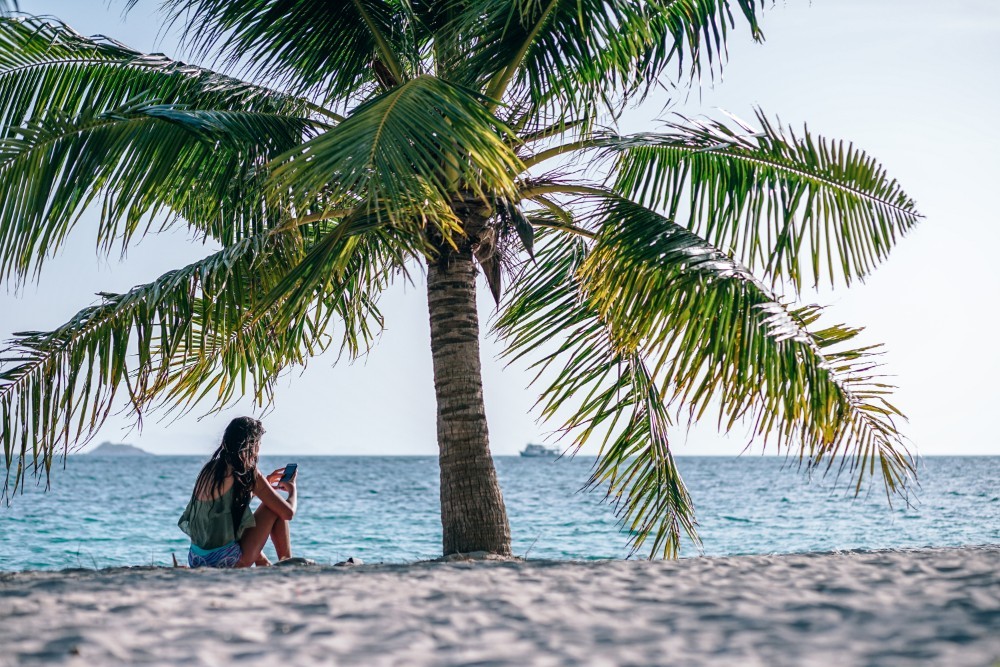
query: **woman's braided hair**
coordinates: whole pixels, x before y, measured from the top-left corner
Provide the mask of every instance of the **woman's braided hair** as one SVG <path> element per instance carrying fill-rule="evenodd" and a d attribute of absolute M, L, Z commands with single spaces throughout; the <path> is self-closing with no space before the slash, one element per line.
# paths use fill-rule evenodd
<path fill-rule="evenodd" d="M 249 417 L 240 417 L 231 421 L 226 429 L 221 443 L 199 474 L 194 491 L 196 497 L 213 497 L 218 498 L 226 477 L 231 474 L 233 478 L 233 492 L 232 515 L 234 535 L 237 534 L 244 513 L 249 504 L 255 480 L 261 437 L 265 431 L 260 421 Z"/>

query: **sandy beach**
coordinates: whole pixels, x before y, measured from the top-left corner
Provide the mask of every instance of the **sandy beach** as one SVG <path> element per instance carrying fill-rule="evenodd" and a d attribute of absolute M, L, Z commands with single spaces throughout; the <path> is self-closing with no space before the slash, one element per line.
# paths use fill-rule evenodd
<path fill-rule="evenodd" d="M 686 559 L 674 562 L 474 562 L 371 565 L 349 568 L 307 566 L 237 571 L 138 568 L 0 574 L 0 666 L 45 663 L 76 665 L 114 664 L 463 665 L 902 665 L 992 666 L 1000 663 L 1000 545 L 951 549 Z"/>

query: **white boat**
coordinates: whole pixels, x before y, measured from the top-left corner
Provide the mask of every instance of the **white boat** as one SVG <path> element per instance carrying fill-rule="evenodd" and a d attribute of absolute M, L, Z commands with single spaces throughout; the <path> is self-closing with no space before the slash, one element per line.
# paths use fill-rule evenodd
<path fill-rule="evenodd" d="M 554 458 L 560 456 L 561 453 L 558 448 L 552 447 L 548 447 L 538 444 L 530 444 L 529 442 L 524 450 L 520 452 L 520 456 L 525 457 Z"/>

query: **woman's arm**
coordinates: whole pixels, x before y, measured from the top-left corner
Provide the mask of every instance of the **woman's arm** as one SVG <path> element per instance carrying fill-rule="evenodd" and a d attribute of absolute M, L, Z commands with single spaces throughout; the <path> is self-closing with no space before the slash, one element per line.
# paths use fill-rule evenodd
<path fill-rule="evenodd" d="M 286 521 L 292 520 L 297 506 L 295 479 L 285 482 L 279 482 L 278 488 L 288 492 L 287 499 L 279 495 L 271 485 L 270 477 L 280 477 L 281 469 L 266 477 L 258 470 L 254 487 L 254 492 L 266 507 L 272 511 L 280 518 Z"/>

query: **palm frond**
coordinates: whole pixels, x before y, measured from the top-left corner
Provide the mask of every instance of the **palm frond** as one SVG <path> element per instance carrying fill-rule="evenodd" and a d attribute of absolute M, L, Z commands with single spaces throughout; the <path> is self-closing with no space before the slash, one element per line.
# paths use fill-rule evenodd
<path fill-rule="evenodd" d="M 749 270 L 692 232 L 639 205 L 612 196 L 572 225 L 589 233 L 545 232 L 536 252 L 536 263 L 516 281 L 495 329 L 506 342 L 508 359 L 535 358 L 536 380 L 546 379 L 539 403 L 543 419 L 569 411 L 561 426 L 577 447 L 598 436 L 602 449 L 590 486 L 606 483 L 637 549 L 652 537 L 652 554 L 677 555 L 683 530 L 696 542 L 694 513 L 669 451 L 666 428 L 674 411 L 698 421 L 711 409 L 719 409 L 719 429 L 729 431 L 746 423 L 765 448 L 773 439 L 779 450 L 794 454 L 807 468 L 832 467 L 836 462 L 853 477 L 856 493 L 869 476 L 881 476 L 887 493 L 905 493 L 914 465 L 895 424 L 903 415 L 888 401 L 891 388 L 877 371 L 877 347 L 850 347 L 858 330 L 839 325 L 813 329 L 823 309 L 813 306 L 792 308 L 780 302 Z M 543 228 L 567 230 L 562 220 L 552 218 Z"/>
<path fill-rule="evenodd" d="M 133 406 L 149 403 L 155 398 L 171 410 L 189 410 L 215 391 L 211 410 L 216 410 L 249 393 L 258 405 L 267 405 L 272 401 L 274 382 L 283 368 L 290 365 L 305 366 L 309 356 L 324 351 L 339 338 L 339 356 L 352 360 L 367 352 L 382 327 L 382 318 L 377 306 L 377 298 L 396 272 L 404 271 L 404 259 L 392 244 L 395 240 L 379 229 L 354 231 L 351 243 L 340 246 L 327 265 L 325 279 L 311 290 L 280 290 L 297 265 L 313 254 L 315 248 L 336 232 L 341 222 L 325 221 L 308 227 L 294 243 L 301 248 L 296 252 L 268 258 L 282 262 L 281 270 L 270 280 L 261 283 L 249 306 L 233 312 L 235 324 L 224 329 L 216 326 L 218 307 L 193 311 L 192 329 L 202 333 L 200 342 L 175 350 L 168 376 L 161 383 L 148 385 L 149 401 L 135 402 Z M 252 391 L 248 392 L 247 375 L 252 382 Z M 214 335 L 205 336 L 204 331 L 216 331 Z"/>
<path fill-rule="evenodd" d="M 859 330 L 840 325 L 811 330 L 822 310 L 815 306 L 793 309 L 777 299 L 749 270 L 687 229 L 646 208 L 624 200 L 613 200 L 598 210 L 590 224 L 599 236 L 579 275 L 587 295 L 611 330 L 615 348 L 623 353 L 640 353 L 651 366 L 655 380 L 669 393 L 670 401 L 682 404 L 692 419 L 698 419 L 717 402 L 720 428 L 726 432 L 741 422 L 751 424 L 755 437 L 776 439 L 778 448 L 796 452 L 809 467 L 832 466 L 838 458 L 854 477 L 857 490 L 877 466 L 887 492 L 904 492 L 914 466 L 896 423 L 904 417 L 889 401 L 892 388 L 878 372 L 878 347 L 849 347 Z"/>
<path fill-rule="evenodd" d="M 406 4 L 412 15 L 412 20 L 409 24 L 413 31 L 415 45 L 424 52 L 430 44 L 429 60 L 435 74 L 454 82 L 474 80 L 475 77 L 463 79 L 459 76 L 452 76 L 460 72 L 458 65 L 463 53 L 467 52 L 472 43 L 479 37 L 466 31 L 470 26 L 469 17 L 475 10 L 476 0 L 451 0 L 444 2 L 437 0 L 407 0 Z"/>
<path fill-rule="evenodd" d="M 160 56 L 146 56 L 105 38 L 84 38 L 54 19 L 0 20 L 0 191 L 0 262 L 4 275 L 25 275 L 58 246 L 86 204 L 100 201 L 105 211 L 98 237 L 107 249 L 116 237 L 124 244 L 140 226 L 162 211 L 181 217 L 198 231 L 225 245 L 260 232 L 264 225 L 288 214 L 265 203 L 261 192 L 268 162 L 276 154 L 288 150 L 327 125 L 312 119 L 313 104 Z"/>
<path fill-rule="evenodd" d="M 41 267 L 44 257 L 57 251 L 87 205 L 100 200 L 103 209 L 97 241 L 107 249 L 117 240 L 124 247 L 140 227 L 161 212 L 173 213 L 225 243 L 260 231 L 267 224 L 275 224 L 285 211 L 264 205 L 263 188 L 266 164 L 273 155 L 296 144 L 313 130 L 306 120 L 279 115 L 237 111 L 198 111 L 170 105 L 140 103 L 109 111 L 66 118 L 51 112 L 45 119 L 17 129 L 17 135 L 0 141 L 0 279 L 23 276 Z"/>
<path fill-rule="evenodd" d="M 302 117 L 314 111 L 329 117 L 330 112 L 299 98 L 284 94 L 157 54 L 146 55 L 103 36 L 86 38 L 53 17 L 0 18 L 0 130 L 4 139 L 24 124 L 42 119 L 53 111 L 65 116 L 100 112 L 118 108 L 137 99 L 152 103 L 182 105 L 195 109 L 257 112 Z"/>
<path fill-rule="evenodd" d="M 687 226 L 716 246 L 727 249 L 752 269 L 761 269 L 770 281 L 789 279 L 800 289 L 805 272 L 818 285 L 824 272 L 832 284 L 840 277 L 847 283 L 870 274 L 899 239 L 920 220 L 914 203 L 876 160 L 852 145 L 813 136 L 807 129 L 800 134 L 771 122 L 758 110 L 759 132 L 739 122 L 735 128 L 711 119 L 670 124 L 666 133 L 609 138 L 602 143 L 617 157 L 614 188 L 623 195 L 645 205 L 663 210 L 668 218 L 686 221 Z"/>
<path fill-rule="evenodd" d="M 282 279 L 276 283 L 261 302 L 261 307 L 270 313 L 279 326 L 299 320 L 315 295 L 328 292 L 331 285 L 349 278 L 362 285 L 369 281 L 378 285 L 382 275 L 394 271 L 407 275 L 406 266 L 408 262 L 432 254 L 421 232 L 408 226 L 398 227 L 385 223 L 383 216 L 366 204 L 361 204 L 354 210 L 345 214 L 324 234 L 315 240 L 301 258 L 288 266 Z M 356 265 L 358 256 L 368 257 L 370 252 L 362 252 L 364 248 L 376 247 L 381 254 L 379 264 L 374 267 Z"/>
<path fill-rule="evenodd" d="M 617 114 L 627 99 L 662 84 L 669 66 L 676 64 L 679 74 L 687 58 L 692 76 L 701 72 L 703 60 L 711 66 L 722 59 L 729 31 L 735 24 L 731 6 L 738 5 L 756 39 L 760 37 L 757 21 L 758 4 L 756 0 L 574 0 L 525 1 L 521 0 L 486 0 L 472 4 L 467 13 L 469 32 L 481 38 L 457 65 L 458 75 L 484 82 L 487 96 L 504 102 L 518 114 L 507 119 L 514 126 L 524 126 L 527 116 L 532 117 L 534 126 L 567 117 L 594 118 L 601 112 Z"/>
<path fill-rule="evenodd" d="M 727 43 L 730 31 L 737 25 L 734 15 L 735 8 L 746 22 L 752 39 L 758 42 L 764 40 L 759 21 L 759 14 L 769 0 L 660 0 L 648 4 L 641 18 L 645 23 L 646 35 L 645 43 L 635 47 L 628 57 L 633 64 L 632 81 L 637 90 L 648 90 L 658 83 L 662 83 L 662 79 L 669 67 L 676 64 L 678 80 L 684 76 L 685 62 L 691 79 L 699 78 L 707 68 L 711 73 L 720 68 L 727 55 Z M 640 30 L 640 25 L 623 26 L 623 32 Z"/>
<path fill-rule="evenodd" d="M 375 301 L 395 268 L 393 255 L 374 236 L 352 246 L 340 272 L 296 310 L 297 318 L 275 319 L 276 307 L 262 305 L 272 289 L 315 242 L 329 234 L 331 223 L 318 223 L 296 235 L 267 233 L 241 241 L 183 269 L 172 271 L 125 294 L 101 294 L 101 303 L 83 310 L 55 331 L 19 333 L 5 351 L 0 368 L 0 440 L 3 444 L 6 468 L 5 494 L 17 489 L 29 467 L 37 474 L 50 468 L 55 450 L 84 443 L 100 429 L 124 387 L 130 407 L 138 419 L 161 401 L 185 411 L 207 399 L 215 410 L 248 393 L 260 405 L 269 404 L 277 375 L 289 365 L 305 365 L 307 358 L 332 344 L 331 322 L 342 328 L 340 350 L 352 358 L 365 351 L 382 323 Z"/>
<path fill-rule="evenodd" d="M 408 3 L 382 0 L 349 0 L 334 3 L 302 0 L 166 0 L 164 7 L 172 21 L 183 20 L 186 25 L 183 37 L 199 58 L 215 52 L 224 66 L 260 80 L 274 81 L 297 94 L 319 94 L 327 102 L 346 102 L 367 86 L 379 85 L 389 87 L 403 82 L 418 73 L 419 57 L 413 37 Z M 245 58 L 247 52 L 255 55 L 250 61 Z"/>
<path fill-rule="evenodd" d="M 486 110 L 478 96 L 433 77 L 417 77 L 355 109 L 344 122 L 275 160 L 272 184 L 280 197 L 291 191 L 294 201 L 311 201 L 321 195 L 336 203 L 345 197 L 359 197 L 396 224 L 410 224 L 414 220 L 429 219 L 439 224 L 443 220 L 442 234 L 449 234 L 447 217 L 452 199 L 478 198 L 487 204 L 490 196 L 512 196 L 514 178 L 522 166 L 507 141 L 513 139 L 509 130 Z"/>
<path fill-rule="evenodd" d="M 603 486 L 629 536 L 633 553 L 641 550 L 652 535 L 649 554 L 675 558 L 680 549 L 682 533 L 698 543 L 693 506 L 670 451 L 666 428 L 670 421 L 662 397 L 640 355 L 615 350 L 608 328 L 582 290 L 577 274 L 589 251 L 586 242 L 559 233 L 543 232 L 539 238 L 534 264 L 513 282 L 494 330 L 508 345 L 504 355 L 512 363 L 524 357 L 541 357 L 531 365 L 537 371 L 536 382 L 551 370 L 556 377 L 547 381 L 538 402 L 542 418 L 551 419 L 565 409 L 571 414 L 560 427 L 577 449 L 595 437 L 600 443 L 600 455 L 587 485 L 590 489 Z"/>

